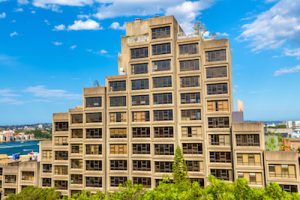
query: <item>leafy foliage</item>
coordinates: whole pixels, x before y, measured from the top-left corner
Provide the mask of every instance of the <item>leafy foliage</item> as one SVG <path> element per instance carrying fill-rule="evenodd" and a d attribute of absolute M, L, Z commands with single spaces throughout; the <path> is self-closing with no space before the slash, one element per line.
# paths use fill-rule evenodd
<path fill-rule="evenodd" d="M 201 187 L 198 182 L 191 182 L 188 177 L 186 163 L 185 163 L 181 149 L 177 147 L 174 159 L 173 168 L 173 180 L 169 177 L 165 177 L 159 184 L 158 186 L 151 190 L 144 189 L 142 185 L 133 184 L 131 181 L 128 181 L 115 192 L 109 193 L 103 193 L 99 191 L 95 194 L 86 191 L 76 194 L 69 198 L 66 197 L 62 198 L 64 200 L 242 200 L 300 200 L 300 195 L 297 193 L 288 193 L 282 190 L 282 188 L 276 183 L 271 183 L 264 188 L 251 188 L 248 184 L 247 180 L 243 179 L 239 179 L 232 183 L 227 182 L 218 179 L 212 176 L 209 176 L 208 180 L 210 184 L 205 188 Z M 18 194 L 13 194 L 8 197 L 8 200 L 57 200 L 61 199 L 57 192 L 53 189 L 44 189 L 31 187 L 27 187 Z"/>

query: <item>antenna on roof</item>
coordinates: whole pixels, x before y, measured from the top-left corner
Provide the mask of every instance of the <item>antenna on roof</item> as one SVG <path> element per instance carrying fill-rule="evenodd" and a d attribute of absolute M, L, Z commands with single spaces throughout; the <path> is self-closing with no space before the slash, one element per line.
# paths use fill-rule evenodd
<path fill-rule="evenodd" d="M 99 81 L 97 80 L 96 80 L 93 82 L 93 86 L 96 87 L 100 87 Z"/>
<path fill-rule="evenodd" d="M 199 21 L 197 21 L 194 25 L 193 29 L 194 29 L 195 34 L 200 35 L 200 34 L 203 35 L 207 30 L 205 28 L 204 24 Z"/>

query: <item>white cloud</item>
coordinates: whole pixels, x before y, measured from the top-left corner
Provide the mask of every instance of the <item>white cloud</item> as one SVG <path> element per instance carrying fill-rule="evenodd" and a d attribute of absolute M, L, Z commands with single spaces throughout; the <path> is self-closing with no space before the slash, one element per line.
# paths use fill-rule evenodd
<path fill-rule="evenodd" d="M 280 0 L 272 7 L 268 10 L 258 15 L 255 20 L 250 23 L 246 24 L 242 26 L 243 31 L 239 38 L 246 41 L 250 41 L 250 45 L 253 51 L 259 51 L 265 49 L 272 49 L 280 47 L 289 42 L 293 43 L 295 42 L 300 43 L 299 39 L 300 35 L 300 1 L 290 0 Z"/>
<path fill-rule="evenodd" d="M 126 16 L 140 16 L 167 15 L 174 15 L 179 21 L 181 25 L 186 32 L 190 32 L 192 29 L 194 21 L 201 11 L 210 7 L 214 2 L 214 0 L 200 0 L 196 1 L 174 0 L 163 0 L 165 1 L 157 0 L 98 0 L 98 2 L 103 3 L 98 10 L 98 11 L 94 16 L 100 19 L 112 18 Z"/>
<path fill-rule="evenodd" d="M 0 89 L 0 96 L 3 97 L 14 97 L 19 96 L 19 95 L 15 93 L 15 92 L 10 89 Z"/>
<path fill-rule="evenodd" d="M 108 53 L 108 51 L 103 49 L 99 51 L 99 54 L 103 55 Z"/>
<path fill-rule="evenodd" d="M 54 41 L 53 44 L 53 45 L 57 46 L 61 46 L 63 43 L 58 41 Z"/>
<path fill-rule="evenodd" d="M 37 7 L 45 8 L 49 8 L 47 7 L 55 5 L 58 6 L 84 6 L 93 4 L 93 0 L 33 0 L 33 5 Z"/>
<path fill-rule="evenodd" d="M 121 26 L 119 22 L 113 22 L 110 26 L 111 29 L 116 30 L 125 30 L 126 28 L 126 24 L 125 23 Z"/>
<path fill-rule="evenodd" d="M 70 46 L 70 49 L 73 50 L 77 48 L 77 45 L 74 45 Z"/>
<path fill-rule="evenodd" d="M 20 4 L 28 4 L 30 2 L 27 0 L 18 0 L 17 2 Z"/>
<path fill-rule="evenodd" d="M 72 30 L 76 31 L 81 30 L 101 30 L 102 28 L 99 23 L 93 20 L 89 19 L 85 21 L 80 20 L 76 20 L 75 19 L 74 24 L 68 26 L 68 30 Z"/>
<path fill-rule="evenodd" d="M 13 98 L 9 97 L 3 97 L 5 98 L 0 98 L 0 103 L 3 104 L 18 105 L 20 105 L 24 103 L 23 101 Z"/>
<path fill-rule="evenodd" d="M 72 93 L 65 90 L 59 89 L 49 89 L 42 85 L 37 85 L 39 86 L 31 86 L 25 89 L 24 92 L 27 93 L 31 94 L 36 97 L 43 98 L 59 98 L 66 99 L 79 100 L 81 99 L 81 95 L 79 94 Z"/>
<path fill-rule="evenodd" d="M 6 14 L 7 13 L 3 12 L 1 13 L 0 14 L 0 19 L 2 19 L 6 18 Z"/>
<path fill-rule="evenodd" d="M 49 26 L 50 24 L 49 20 L 46 19 L 45 18 L 44 23 Z"/>
<path fill-rule="evenodd" d="M 55 25 L 54 30 L 59 31 L 65 30 L 66 26 L 65 28 L 65 25 L 61 24 L 56 26 Z"/>
<path fill-rule="evenodd" d="M 278 76 L 287 74 L 291 74 L 300 72 L 300 65 L 297 65 L 297 66 L 289 68 L 284 68 L 277 70 L 274 72 L 274 76 Z"/>
<path fill-rule="evenodd" d="M 9 36 L 12 37 L 18 36 L 18 32 L 15 31 L 11 33 L 10 32 Z"/>
<path fill-rule="evenodd" d="M 16 7 L 15 12 L 23 12 L 25 10 L 22 8 L 17 8 Z"/>
<path fill-rule="evenodd" d="M 300 48 L 295 48 L 297 49 L 286 49 L 284 50 L 284 54 L 287 56 L 300 58 Z"/>

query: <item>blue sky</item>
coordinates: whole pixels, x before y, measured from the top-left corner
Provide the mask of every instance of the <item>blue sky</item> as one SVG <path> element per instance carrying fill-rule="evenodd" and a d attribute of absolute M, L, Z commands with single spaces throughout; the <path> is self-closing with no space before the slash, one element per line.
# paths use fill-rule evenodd
<path fill-rule="evenodd" d="M 245 108 L 245 119 L 250 120 L 277 120 L 300 119 L 300 7 L 300 0 L 203 0 L 197 1 L 175 0 L 26 0 L 0 0 L 0 125 L 42 122 L 51 122 L 52 113 L 67 111 L 67 109 L 81 104 L 81 97 L 82 89 L 93 85 L 94 80 L 99 80 L 100 84 L 104 85 L 105 76 L 117 74 L 117 56 L 120 51 L 120 37 L 125 34 L 124 27 L 124 22 L 133 20 L 137 17 L 146 18 L 157 15 L 175 15 L 186 31 L 190 31 L 193 23 L 198 20 L 204 23 L 209 32 L 228 37 L 231 43 L 233 72 L 234 98 L 244 100 Z"/>

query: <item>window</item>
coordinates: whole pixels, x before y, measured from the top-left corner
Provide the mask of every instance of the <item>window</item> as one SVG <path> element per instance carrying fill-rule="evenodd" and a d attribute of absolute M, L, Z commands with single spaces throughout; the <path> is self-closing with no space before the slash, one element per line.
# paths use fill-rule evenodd
<path fill-rule="evenodd" d="M 154 105 L 165 104 L 172 104 L 172 93 L 160 93 L 158 94 L 153 94 L 153 103 Z"/>
<path fill-rule="evenodd" d="M 180 70 L 181 72 L 188 71 L 192 71 L 199 70 L 199 60 L 197 59 L 193 60 L 188 60 L 180 61 Z"/>
<path fill-rule="evenodd" d="M 145 105 L 149 105 L 149 95 L 134 95 L 136 96 L 132 96 L 132 106 L 138 106 Z"/>
<path fill-rule="evenodd" d="M 127 154 L 127 145 L 125 144 L 110 144 L 110 154 Z"/>
<path fill-rule="evenodd" d="M 127 170 L 127 160 L 111 160 L 110 163 L 110 170 Z"/>
<path fill-rule="evenodd" d="M 83 182 L 83 178 L 82 174 L 71 174 L 71 184 L 82 184 Z"/>
<path fill-rule="evenodd" d="M 115 97 L 110 97 L 110 107 L 115 107 L 126 106 L 126 96 L 113 96 Z"/>
<path fill-rule="evenodd" d="M 157 39 L 170 37 L 170 26 L 163 26 L 165 27 L 152 28 L 152 39 Z"/>
<path fill-rule="evenodd" d="M 230 145 L 230 137 L 229 135 L 221 134 L 213 134 L 209 135 L 209 137 L 210 145 L 221 146 L 225 146 Z"/>
<path fill-rule="evenodd" d="M 43 169 L 43 173 L 52 173 L 52 164 L 44 164 L 42 165 Z"/>
<path fill-rule="evenodd" d="M 12 188 L 4 188 L 4 196 L 8 196 L 10 194 L 16 194 L 16 189 Z"/>
<path fill-rule="evenodd" d="M 172 172 L 172 168 L 173 162 L 165 161 L 155 161 L 155 172 Z"/>
<path fill-rule="evenodd" d="M 171 67 L 171 60 L 160 60 L 158 61 L 153 61 L 152 64 L 152 68 L 153 72 L 162 71 L 169 71 Z"/>
<path fill-rule="evenodd" d="M 246 153 L 237 153 L 237 164 L 240 165 L 256 166 L 260 166 L 261 164 L 261 158 L 260 154 Z"/>
<path fill-rule="evenodd" d="M 157 138 L 172 138 L 174 134 L 174 130 L 173 127 L 154 127 L 154 133 L 155 133 L 154 137 Z"/>
<path fill-rule="evenodd" d="M 183 143 L 182 146 L 183 150 L 183 154 L 202 154 L 202 144 L 200 143 Z"/>
<path fill-rule="evenodd" d="M 202 162 L 200 166 L 200 161 L 186 161 L 187 171 L 192 172 L 199 172 L 203 170 L 203 164 Z"/>
<path fill-rule="evenodd" d="M 54 168 L 54 174 L 57 175 L 68 175 L 68 166 L 62 165 L 56 165 Z"/>
<path fill-rule="evenodd" d="M 133 184 L 139 184 L 143 185 L 143 187 L 147 188 L 151 188 L 151 178 L 149 177 L 133 177 Z"/>
<path fill-rule="evenodd" d="M 85 99 L 86 107 L 101 107 L 102 105 L 102 97 L 86 97 Z"/>
<path fill-rule="evenodd" d="M 207 79 L 214 78 L 220 78 L 227 77 L 227 68 L 226 66 L 223 66 L 219 67 L 212 67 L 206 68 L 206 77 Z"/>
<path fill-rule="evenodd" d="M 232 171 L 228 169 L 211 169 L 211 174 L 217 178 L 222 180 L 226 180 L 228 181 L 232 180 Z"/>
<path fill-rule="evenodd" d="M 155 147 L 155 155 L 174 155 L 174 144 L 156 144 L 154 145 Z"/>
<path fill-rule="evenodd" d="M 55 180 L 54 183 L 54 187 L 58 190 L 67 190 L 68 188 L 68 181 L 59 180 Z"/>
<path fill-rule="evenodd" d="M 125 128 L 110 128 L 110 138 L 127 138 L 127 129 Z"/>
<path fill-rule="evenodd" d="M 91 155 L 101 155 L 102 153 L 102 145 L 100 144 L 86 144 L 86 154 Z"/>
<path fill-rule="evenodd" d="M 295 165 L 289 164 L 270 164 L 269 167 L 269 177 L 272 178 L 296 178 L 296 170 Z"/>
<path fill-rule="evenodd" d="M 86 138 L 89 139 L 98 138 L 102 138 L 102 129 L 100 128 L 88 128 L 90 129 L 86 129 Z"/>
<path fill-rule="evenodd" d="M 210 152 L 210 162 L 221 163 L 231 163 L 231 152 Z"/>
<path fill-rule="evenodd" d="M 148 73 L 148 63 L 144 63 L 140 64 L 132 64 L 131 67 L 131 73 L 134 74 L 144 74 Z"/>
<path fill-rule="evenodd" d="M 172 80 L 171 76 L 165 76 L 163 77 L 154 77 L 153 80 L 153 88 L 161 88 L 168 87 L 172 87 Z"/>
<path fill-rule="evenodd" d="M 68 151 L 55 151 L 55 160 L 68 160 Z"/>
<path fill-rule="evenodd" d="M 3 182 L 8 183 L 16 183 L 16 175 L 5 175 L 5 181 Z"/>
<path fill-rule="evenodd" d="M 71 168 L 74 169 L 82 169 L 83 167 L 83 160 L 79 159 L 71 159 Z"/>
<path fill-rule="evenodd" d="M 171 52 L 171 44 L 169 43 L 163 43 L 165 44 L 160 44 L 152 45 L 152 55 L 170 54 Z"/>
<path fill-rule="evenodd" d="M 198 76 L 191 76 L 187 77 L 181 77 L 180 80 L 180 85 L 182 88 L 191 87 L 199 87 L 200 85 L 200 77 Z"/>
<path fill-rule="evenodd" d="M 208 117 L 208 128 L 229 128 L 229 117 Z"/>
<path fill-rule="evenodd" d="M 131 49 L 131 59 L 147 58 L 148 56 L 148 47 L 143 47 L 141 48 L 137 48 Z"/>
<path fill-rule="evenodd" d="M 102 161 L 100 160 L 86 160 L 86 170 L 91 171 L 102 171 Z"/>
<path fill-rule="evenodd" d="M 154 112 L 154 121 L 166 121 L 173 120 L 173 110 L 156 110 L 152 111 Z"/>
<path fill-rule="evenodd" d="M 45 187 L 51 187 L 51 185 L 52 179 L 50 178 L 42 178 L 42 186 Z"/>
<path fill-rule="evenodd" d="M 150 154 L 150 144 L 132 144 L 133 154 Z"/>
<path fill-rule="evenodd" d="M 151 161 L 149 160 L 133 160 L 133 170 L 136 171 L 151 171 Z"/>
<path fill-rule="evenodd" d="M 124 80 L 120 81 L 110 81 L 109 84 L 110 88 L 110 91 L 126 91 L 126 81 Z"/>
<path fill-rule="evenodd" d="M 125 112 L 111 112 L 113 113 L 109 113 L 110 117 L 110 121 L 111 123 L 115 123 L 126 122 L 127 120 L 127 113 Z"/>
<path fill-rule="evenodd" d="M 150 115 L 149 111 L 133 111 L 132 114 L 132 121 L 135 122 L 146 122 L 150 121 Z"/>
<path fill-rule="evenodd" d="M 60 146 L 67 146 L 68 144 L 68 137 L 66 136 L 56 136 L 55 135 L 54 140 L 55 145 Z"/>
<path fill-rule="evenodd" d="M 181 93 L 181 104 L 191 104 L 200 103 L 200 93 L 198 92 L 194 92 L 196 93 Z"/>
<path fill-rule="evenodd" d="M 237 146 L 260 146 L 260 143 L 259 134 L 237 134 L 236 137 L 236 142 Z"/>
<path fill-rule="evenodd" d="M 191 183 L 196 182 L 200 185 L 198 186 L 204 187 L 204 178 L 190 178 Z"/>
<path fill-rule="evenodd" d="M 201 120 L 201 110 L 199 109 L 190 109 L 186 110 L 181 110 L 181 120 L 184 121 L 199 120 Z"/>
<path fill-rule="evenodd" d="M 207 106 L 208 112 L 212 112 L 225 111 L 229 111 L 229 107 L 228 100 L 209 100 L 211 101 L 207 101 Z"/>
<path fill-rule="evenodd" d="M 294 193 L 298 192 L 298 190 L 297 185 L 287 185 L 279 184 L 281 188 L 285 191 L 290 193 Z"/>
<path fill-rule="evenodd" d="M 200 126 L 184 126 L 181 128 L 182 134 L 182 136 L 185 137 L 201 137 L 202 135 L 202 127 Z"/>
<path fill-rule="evenodd" d="M 191 54 L 197 54 L 198 52 L 198 43 L 193 43 L 191 44 L 185 44 L 179 45 L 179 53 L 180 55 Z"/>
<path fill-rule="evenodd" d="M 86 177 L 86 187 L 102 187 L 102 177 Z"/>
<path fill-rule="evenodd" d="M 207 94 L 210 95 L 226 94 L 228 93 L 228 87 L 227 83 L 219 83 L 217 84 L 208 84 L 207 87 Z"/>
<path fill-rule="evenodd" d="M 74 154 L 82 154 L 83 152 L 83 145 L 81 144 L 71 144 L 71 153 Z"/>
<path fill-rule="evenodd" d="M 101 112 L 97 112 L 95 113 L 86 113 L 86 123 L 93 123 L 102 122 L 102 114 Z"/>
<path fill-rule="evenodd" d="M 132 85 L 132 90 L 138 90 L 149 89 L 149 80 L 147 79 L 140 79 L 138 80 L 133 80 L 131 81 Z"/>
<path fill-rule="evenodd" d="M 71 130 L 72 134 L 72 138 L 83 138 L 83 130 L 81 129 L 73 129 Z"/>
<path fill-rule="evenodd" d="M 132 130 L 132 137 L 135 138 L 149 138 L 150 136 L 150 127 L 133 127 Z"/>
<path fill-rule="evenodd" d="M 226 49 L 224 49 L 220 50 L 208 51 L 205 52 L 206 58 L 206 62 L 224 61 L 226 61 Z"/>
<path fill-rule="evenodd" d="M 83 115 L 81 114 L 73 114 L 72 113 L 71 118 L 73 124 L 79 123 L 82 123 L 83 121 Z"/>
<path fill-rule="evenodd" d="M 68 122 L 55 122 L 55 131 L 68 131 Z"/>
<path fill-rule="evenodd" d="M 121 185 L 125 184 L 126 180 L 127 182 L 127 177 L 121 177 L 111 176 L 110 179 L 110 186 L 113 187 L 119 187 Z"/>
<path fill-rule="evenodd" d="M 249 183 L 250 184 L 260 184 L 258 185 L 262 184 L 262 173 L 256 172 L 250 172 L 252 173 L 246 172 L 239 172 L 238 174 L 238 178 L 245 178 Z"/>
<path fill-rule="evenodd" d="M 52 159 L 52 150 L 42 150 L 42 160 L 48 160 Z"/>

